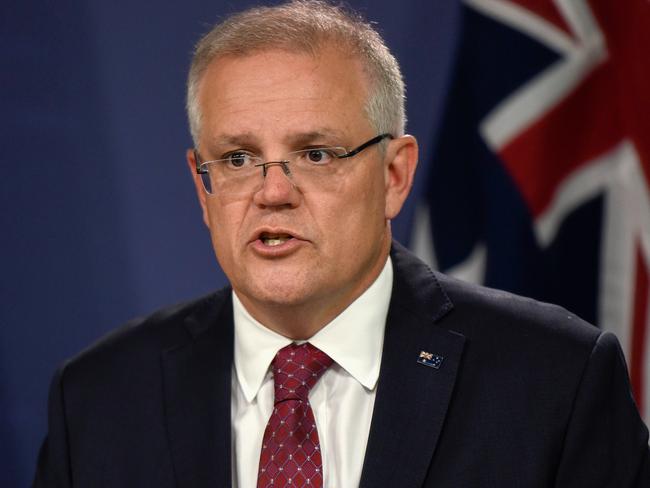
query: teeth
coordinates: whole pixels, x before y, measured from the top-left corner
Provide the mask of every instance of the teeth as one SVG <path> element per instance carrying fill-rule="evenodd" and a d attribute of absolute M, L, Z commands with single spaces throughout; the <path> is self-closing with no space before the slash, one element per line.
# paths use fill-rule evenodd
<path fill-rule="evenodd" d="M 285 242 L 290 239 L 290 236 L 278 236 L 268 237 L 264 236 L 261 238 L 264 244 L 271 247 L 279 245 Z"/>
<path fill-rule="evenodd" d="M 264 241 L 266 245 L 271 246 L 271 247 L 279 245 L 286 241 L 286 239 L 273 238 L 271 239 L 267 239 Z"/>

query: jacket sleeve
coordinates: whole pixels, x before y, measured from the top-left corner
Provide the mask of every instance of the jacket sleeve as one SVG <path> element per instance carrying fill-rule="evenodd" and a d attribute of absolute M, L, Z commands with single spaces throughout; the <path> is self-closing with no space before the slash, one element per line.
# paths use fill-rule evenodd
<path fill-rule="evenodd" d="M 555 484 L 556 488 L 582 487 L 633 488 L 650 487 L 650 454 L 648 446 L 648 430 L 641 419 L 631 394 L 627 370 L 619 343 L 612 333 L 602 333 L 597 340 L 584 370 L 574 401 Z"/>
<path fill-rule="evenodd" d="M 50 387 L 48 407 L 48 433 L 40 449 L 33 488 L 63 488 L 72 487 L 70 469 L 70 463 L 64 401 L 63 383 L 64 367 L 58 370 L 53 379 Z"/>

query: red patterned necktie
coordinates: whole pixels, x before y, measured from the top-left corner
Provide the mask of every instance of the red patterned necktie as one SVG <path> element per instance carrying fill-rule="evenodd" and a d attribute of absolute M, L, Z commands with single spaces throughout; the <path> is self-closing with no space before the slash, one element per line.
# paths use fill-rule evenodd
<path fill-rule="evenodd" d="M 257 488 L 278 487 L 306 487 L 321 488 L 323 484 L 323 473 L 319 439 L 314 416 L 308 397 L 310 390 L 333 361 L 330 357 L 309 343 L 304 343 L 300 345 L 292 344 L 281 349 L 276 355 L 272 363 L 275 388 L 275 405 L 264 433 L 258 475 Z"/>

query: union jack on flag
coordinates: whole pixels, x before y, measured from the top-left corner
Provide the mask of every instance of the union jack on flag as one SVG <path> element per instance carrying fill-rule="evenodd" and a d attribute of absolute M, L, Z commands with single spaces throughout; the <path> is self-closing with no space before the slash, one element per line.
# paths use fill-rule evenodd
<path fill-rule="evenodd" d="M 636 401 L 646 420 L 650 419 L 650 0 L 464 0 L 461 32 L 455 68 L 423 204 L 419 210 L 413 247 L 439 269 L 471 280 L 562 305 L 600 327 L 616 333 L 625 351 Z"/>

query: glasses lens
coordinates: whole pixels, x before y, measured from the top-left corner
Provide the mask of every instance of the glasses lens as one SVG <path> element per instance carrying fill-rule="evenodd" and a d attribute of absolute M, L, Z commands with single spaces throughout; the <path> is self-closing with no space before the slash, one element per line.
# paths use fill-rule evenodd
<path fill-rule="evenodd" d="M 201 176 L 205 189 L 208 194 L 222 195 L 247 195 L 252 193 L 261 185 L 262 179 L 262 173 L 260 168 L 255 166 L 256 160 L 248 161 L 242 166 L 233 165 L 233 160 L 218 160 L 208 162 L 203 164 L 202 168 L 206 170 Z"/>
<path fill-rule="evenodd" d="M 345 148 L 337 147 L 325 147 L 321 148 L 315 148 L 293 152 L 289 156 L 289 166 L 295 182 L 302 190 L 307 192 L 320 191 L 332 192 L 338 189 L 345 177 L 345 160 L 339 158 L 339 156 L 345 154 Z"/>
<path fill-rule="evenodd" d="M 211 176 L 209 172 L 203 172 L 205 173 L 200 173 L 200 175 L 205 191 L 209 194 L 213 194 L 213 188 L 210 175 Z"/>
<path fill-rule="evenodd" d="M 275 166 L 303 192 L 336 192 L 345 180 L 348 167 L 347 157 L 354 155 L 342 147 L 316 147 L 289 153 L 284 160 L 265 162 L 262 158 L 243 152 L 234 153 L 227 159 L 216 160 L 203 163 L 201 176 L 206 192 L 210 194 L 233 197 L 247 197 L 261 188 L 268 172 L 274 170 Z"/>

